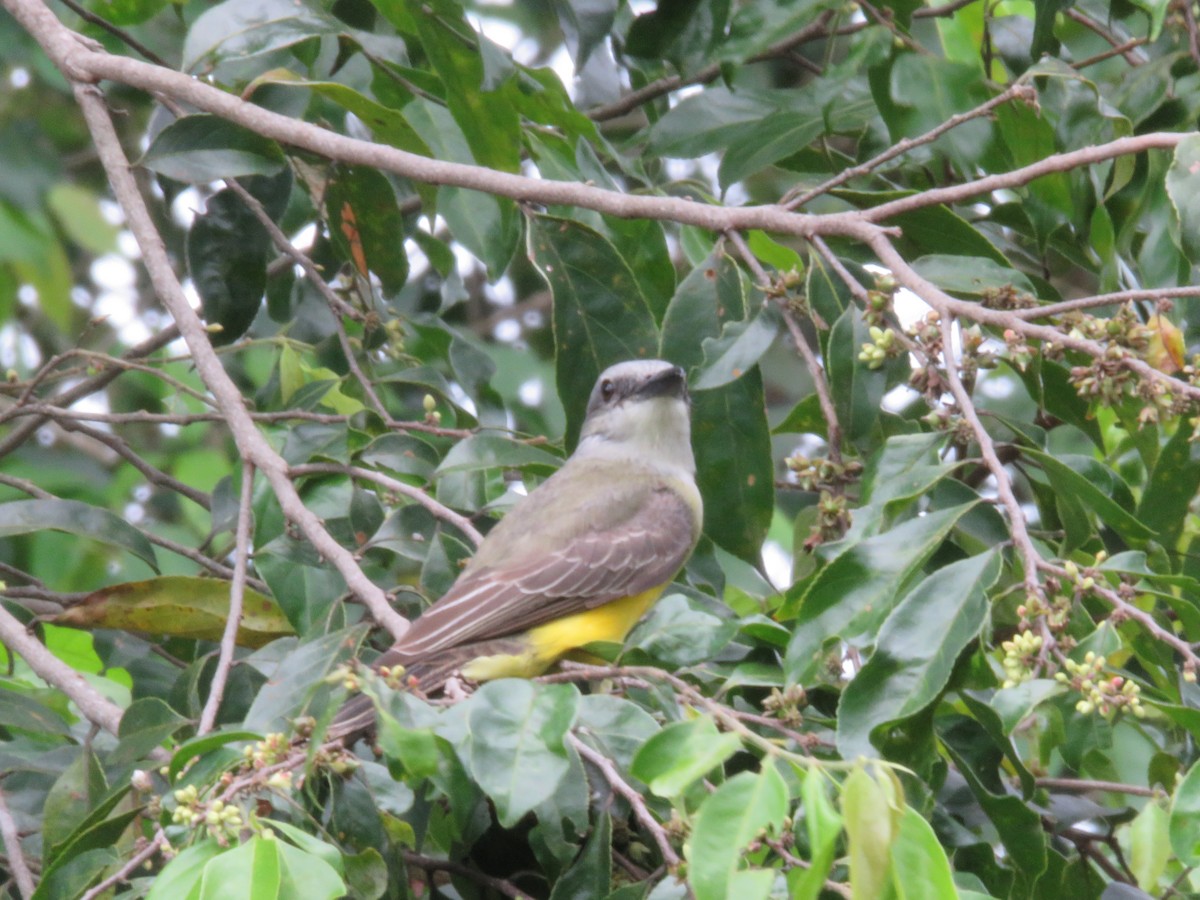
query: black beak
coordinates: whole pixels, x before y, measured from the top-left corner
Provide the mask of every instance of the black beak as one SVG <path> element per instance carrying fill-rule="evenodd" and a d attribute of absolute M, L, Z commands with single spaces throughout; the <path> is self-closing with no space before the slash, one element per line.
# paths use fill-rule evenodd
<path fill-rule="evenodd" d="M 686 402 L 689 400 L 685 372 L 680 366 L 673 366 L 651 377 L 638 388 L 637 393 L 641 396 L 647 398 L 662 396 L 671 396 L 678 397 Z"/>

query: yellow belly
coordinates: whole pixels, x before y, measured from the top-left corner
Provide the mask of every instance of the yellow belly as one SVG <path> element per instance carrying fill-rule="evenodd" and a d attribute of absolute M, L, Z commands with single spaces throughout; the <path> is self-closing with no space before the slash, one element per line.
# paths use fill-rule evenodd
<path fill-rule="evenodd" d="M 461 667 L 463 675 L 474 681 L 485 681 L 505 677 L 533 677 L 540 674 L 568 652 L 593 642 L 603 641 L 620 643 L 662 593 L 666 584 L 638 594 L 611 602 L 597 608 L 561 618 L 532 629 L 522 639 L 524 650 L 518 653 L 480 657 Z"/>

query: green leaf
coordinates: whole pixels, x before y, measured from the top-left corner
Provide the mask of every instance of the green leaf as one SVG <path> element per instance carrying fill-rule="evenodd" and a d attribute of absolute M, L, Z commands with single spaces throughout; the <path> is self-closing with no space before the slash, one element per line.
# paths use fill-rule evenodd
<path fill-rule="evenodd" d="M 115 251 L 120 230 L 101 214 L 99 196 L 80 185 L 63 182 L 53 186 L 47 195 L 46 202 L 56 221 L 71 240 L 90 253 L 100 255 Z"/>
<path fill-rule="evenodd" d="M 863 344 L 871 342 L 869 330 L 857 308 L 851 304 L 835 322 L 829 336 L 826 355 L 827 376 L 831 387 L 835 407 L 845 439 L 861 449 L 865 447 L 879 417 L 881 402 L 887 387 L 887 377 L 884 368 L 872 369 L 858 359 Z"/>
<path fill-rule="evenodd" d="M 1188 258 L 1194 263 L 1200 259 L 1200 169 L 1200 137 L 1194 135 L 1183 138 L 1176 146 L 1172 162 L 1166 177 L 1166 189 L 1178 219 L 1178 244 Z"/>
<path fill-rule="evenodd" d="M 697 482 L 705 502 L 705 533 L 722 548 L 748 561 L 757 561 L 771 519 L 774 502 L 774 479 L 762 376 L 755 367 L 736 380 L 712 390 L 698 390 L 693 397 L 692 433 L 697 462 Z M 746 287 L 737 266 L 723 254 L 714 254 L 693 270 L 678 287 L 664 318 L 660 355 L 687 368 L 693 375 L 702 362 L 705 339 L 718 337 L 727 324 L 745 322 L 747 313 Z M 742 511 L 737 517 L 723 514 L 731 508 Z"/>
<path fill-rule="evenodd" d="M 1031 57 L 1035 59 L 1046 53 L 1055 54 L 1058 50 L 1060 45 L 1054 34 L 1055 21 L 1058 13 L 1070 8 L 1074 4 L 1074 0 L 1034 0 L 1035 18 L 1033 37 L 1029 52 Z"/>
<path fill-rule="evenodd" d="M 696 815 L 688 847 L 688 879 L 697 900 L 721 900 L 734 896 L 748 900 L 767 897 L 774 873 L 767 871 L 739 871 L 744 849 L 748 843 L 764 830 L 775 831 L 780 827 L 788 810 L 788 789 L 774 765 L 768 760 L 759 774 L 743 772 L 733 777 L 705 799 Z"/>
<path fill-rule="evenodd" d="M 903 794 L 890 770 L 873 768 L 873 775 L 863 765 L 857 765 L 842 785 L 841 805 L 848 846 L 850 881 L 854 900 L 882 897 L 888 880 L 891 848 L 898 835 L 899 820 L 903 814 Z"/>
<path fill-rule="evenodd" d="M 987 292 L 1013 288 L 1035 297 L 1037 292 L 1027 277 L 1022 273 L 990 258 L 933 254 L 921 257 L 913 263 L 913 268 L 922 276 L 948 292 L 979 297 Z"/>
<path fill-rule="evenodd" d="M 331 671 L 341 665 L 354 650 L 361 638 L 363 626 L 342 631 L 334 631 L 300 645 L 277 663 L 263 665 L 262 670 L 268 679 L 245 716 L 244 724 L 249 729 L 257 729 L 265 733 L 282 730 L 286 719 L 299 714 L 312 699 L 314 689 L 325 689 L 324 680 Z"/>
<path fill-rule="evenodd" d="M 280 872 L 279 897 L 302 897 L 317 900 L 336 900 L 347 895 L 347 887 L 340 874 L 340 864 L 336 867 L 329 862 L 330 856 L 326 851 L 316 854 L 280 841 L 276 841 L 280 858 Z M 332 852 L 335 848 L 317 841 L 312 843 L 318 843 Z"/>
<path fill-rule="evenodd" d="M 267 279 L 267 254 L 272 244 L 266 230 L 242 199 L 230 189 L 224 189 L 208 199 L 204 214 L 197 217 L 187 237 L 188 268 L 202 301 L 204 316 L 209 326 L 220 326 L 220 332 L 212 336 L 213 345 L 228 345 L 247 331 L 260 309 Z M 244 187 L 265 205 L 268 213 L 280 213 L 290 190 L 290 173 L 286 172 L 277 179 L 248 182 Z"/>
<path fill-rule="evenodd" d="M 1164 546 L 1173 547 L 1178 541 L 1189 510 L 1191 500 L 1200 488 L 1200 445 L 1191 440 L 1191 429 L 1181 421 L 1175 432 L 1161 448 L 1147 482 L 1136 512 L 1137 521 L 1159 534 L 1159 540 Z"/>
<path fill-rule="evenodd" d="M 549 471 L 556 470 L 561 463 L 559 458 L 538 447 L 511 438 L 505 435 L 485 432 L 473 435 L 455 444 L 450 450 L 437 468 L 436 473 L 439 477 L 451 472 L 503 468 L 518 468 L 537 467 Z"/>
<path fill-rule="evenodd" d="M 606 813 L 600 813 L 588 839 L 572 864 L 555 882 L 549 900 L 591 900 L 608 896 L 611 888 L 612 852 L 612 818 Z"/>
<path fill-rule="evenodd" d="M 631 771 L 634 776 L 647 784 L 652 792 L 663 797 L 676 797 L 691 785 L 721 764 L 740 748 L 740 739 L 735 735 L 719 732 L 711 718 L 702 716 L 688 721 L 673 723 L 646 741 L 633 760 Z"/>
<path fill-rule="evenodd" d="M 1133 542 L 1142 541 L 1155 537 L 1155 533 L 1112 498 L 1119 489 L 1125 496 L 1129 496 L 1128 489 L 1115 473 L 1093 458 L 1072 454 L 1051 455 L 1026 447 L 1021 453 L 1032 459 L 1043 469 L 1054 489 L 1076 499 L 1091 508 L 1103 522 L 1119 533 L 1125 540 Z"/>
<path fill-rule="evenodd" d="M 1148 892 L 1155 890 L 1171 856 L 1170 819 L 1162 804 L 1156 799 L 1150 799 L 1130 825 L 1130 852 L 1129 857 L 1130 869 L 1137 879 L 1138 887 Z"/>
<path fill-rule="evenodd" d="M 467 717 L 470 734 L 465 761 L 477 783 L 493 800 L 499 820 L 506 827 L 513 827 L 528 812 L 555 792 L 569 770 L 569 760 L 564 738 L 576 717 L 580 692 L 572 685 L 537 685 L 520 679 L 503 679 L 486 683 L 472 697 Z"/>
<path fill-rule="evenodd" d="M 285 156 L 276 142 L 214 115 L 198 114 L 177 119 L 158 133 L 138 163 L 159 174 L 181 182 L 202 183 L 251 175 L 274 175 L 285 168 Z"/>
<path fill-rule="evenodd" d="M 34 533 L 46 529 L 61 531 L 104 543 L 128 551 L 144 561 L 157 573 L 158 565 L 153 547 L 144 535 L 125 521 L 107 510 L 73 500 L 51 499 L 18 500 L 0 504 L 0 536 Z"/>
<path fill-rule="evenodd" d="M 953 763 L 966 779 L 975 798 L 995 828 L 1002 843 L 1017 868 L 1028 884 L 1035 882 L 1047 868 L 1049 856 L 1046 837 L 1038 811 L 1016 795 L 1005 793 L 990 790 L 983 780 L 983 773 L 977 772 L 972 764 L 973 760 L 966 758 L 953 740 L 945 740 L 943 744 Z M 989 775 L 989 781 L 994 781 L 994 772 Z"/>
<path fill-rule="evenodd" d="M 1200 862 L 1200 765 L 1193 764 L 1181 781 L 1176 786 L 1172 796 L 1168 826 L 1169 830 L 1170 845 L 1179 861 L 1186 866 L 1193 866 Z"/>
<path fill-rule="evenodd" d="M 899 900 L 958 900 L 959 896 L 947 856 L 930 824 L 913 808 L 905 806 L 892 847 L 892 885 Z"/>
<path fill-rule="evenodd" d="M 216 900 L 242 898 L 249 900 L 274 900 L 279 897 L 282 884 L 281 877 L 280 842 L 255 835 L 246 842 L 214 857 L 205 866 L 202 878 L 199 900 Z"/>
<path fill-rule="evenodd" d="M 663 665 L 673 668 L 681 668 L 711 659 L 729 642 L 738 627 L 732 620 L 724 620 L 692 605 L 683 594 L 672 594 L 657 602 L 648 615 L 637 627 L 627 643 L 629 647 L 641 649 Z"/>
<path fill-rule="evenodd" d="M 487 37 L 475 31 L 466 21 L 461 8 L 452 0 L 431 0 L 412 17 L 422 45 L 434 69 L 444 83 L 447 107 L 462 131 L 477 164 L 514 173 L 520 165 L 521 142 L 519 118 L 505 91 L 494 90 L 485 82 L 484 58 L 481 52 L 488 42 Z"/>
<path fill-rule="evenodd" d="M 262 739 L 263 732 L 230 729 L 215 731 L 186 741 L 176 749 L 169 766 L 167 777 L 172 781 L 193 761 L 233 743 Z"/>
<path fill-rule="evenodd" d="M 937 449 L 944 439 L 940 434 L 895 435 L 887 439 L 879 453 L 870 460 L 863 478 L 863 504 L 881 508 L 902 504 L 928 492 L 943 478 L 953 470 L 953 464 L 939 460 Z"/>
<path fill-rule="evenodd" d="M 802 772 L 801 798 L 803 802 L 804 820 L 811 856 L 809 868 L 793 868 L 788 875 L 789 897 L 793 900 L 816 900 L 824 888 L 824 884 L 834 860 L 835 853 L 842 830 L 842 818 L 829 800 L 826 784 L 826 774 L 814 766 Z"/>
<path fill-rule="evenodd" d="M 987 591 L 1000 574 L 1000 553 L 993 551 L 946 565 L 923 580 L 899 604 L 883 624 L 873 654 L 843 692 L 838 709 L 837 740 L 839 752 L 844 759 L 876 755 L 869 738 L 876 727 L 911 716 L 933 702 L 947 684 L 960 652 L 977 637 L 989 614 Z M 929 622 L 943 622 L 942 627 L 931 632 Z"/>
<path fill-rule="evenodd" d="M 214 839 L 205 839 L 183 850 L 169 862 L 154 879 L 146 900 L 176 900 L 182 898 L 198 897 L 201 880 L 206 866 L 212 859 L 225 851 Z"/>
<path fill-rule="evenodd" d="M 803 149 L 824 131 L 825 123 L 822 114 L 806 111 L 782 111 L 765 118 L 742 130 L 738 137 L 729 144 L 718 170 L 719 185 L 723 190 L 766 167 Z"/>
<path fill-rule="evenodd" d="M 904 242 L 913 244 L 919 252 L 955 256 L 985 258 L 1003 267 L 1010 267 L 1009 262 L 1000 250 L 989 239 L 966 220 L 945 206 L 935 205 L 912 210 L 887 218 L 888 224 L 901 228 Z M 875 192 L 839 190 L 830 193 L 861 208 L 867 208 L 916 195 L 917 191 L 883 191 Z"/>
<path fill-rule="evenodd" d="M 553 313 L 557 388 L 567 414 L 566 444 L 572 448 L 578 439 L 588 397 L 601 370 L 622 360 L 653 357 L 659 341 L 652 313 L 631 269 L 610 242 L 597 232 L 573 220 L 539 216 L 530 220 L 530 252 L 533 260 L 547 282 L 554 297 Z"/>
<path fill-rule="evenodd" d="M 110 764 L 118 762 L 134 762 L 143 758 L 177 732 L 189 720 L 177 713 L 157 697 L 143 697 L 135 701 L 122 715 L 118 734 L 119 744 L 117 749 L 109 759 Z"/>
<path fill-rule="evenodd" d="M 756 365 L 773 344 L 782 324 L 782 319 L 778 310 L 773 304 L 764 303 L 757 315 L 750 319 L 727 323 L 717 338 L 707 338 L 703 341 L 704 363 L 694 376 L 693 389 L 699 391 L 720 387 L 738 379 Z"/>
<path fill-rule="evenodd" d="M 648 712 L 630 700 L 606 694 L 589 694 L 581 697 L 578 718 L 581 738 L 611 759 L 621 768 L 629 769 L 635 756 L 646 741 L 660 730 L 660 726 Z"/>
<path fill-rule="evenodd" d="M 784 669 L 790 682 L 808 683 L 821 665 L 821 649 L 825 641 L 836 636 L 847 637 L 871 631 L 888 615 L 930 556 L 935 552 L 958 522 L 976 504 L 968 503 L 905 521 L 890 530 L 847 547 L 809 582 L 789 591 L 779 615 L 783 619 L 794 613 L 793 636 L 787 652 Z"/>
<path fill-rule="evenodd" d="M 648 151 L 659 156 L 693 158 L 722 149 L 742 134 L 749 127 L 774 113 L 783 100 L 779 96 L 764 92 L 740 89 L 735 91 L 720 87 L 705 90 L 678 103 L 650 129 Z M 790 91 L 788 97 L 795 98 Z"/>
<path fill-rule="evenodd" d="M 5 685 L 0 691 L 0 724 L 6 728 L 15 728 L 20 730 L 61 737 L 65 737 L 71 735 L 71 726 L 61 714 L 35 699 Z"/>
<path fill-rule="evenodd" d="M 513 201 L 479 192 L 451 186 L 444 186 L 438 189 L 437 212 L 444 217 L 454 238 L 484 263 L 494 278 L 498 278 L 507 266 L 517 247 L 521 234 L 521 217 Z M 447 109 L 419 97 L 405 107 L 406 118 L 436 159 L 471 164 L 476 163 L 471 149 L 458 123 Z"/>
<path fill-rule="evenodd" d="M 351 167 L 339 170 L 326 187 L 325 202 L 331 236 L 352 263 L 360 276 L 367 277 L 368 271 L 378 276 L 385 292 L 390 294 L 400 291 L 408 278 L 408 260 L 400 245 L 407 230 L 390 181 L 377 170 L 365 167 Z"/>
<path fill-rule="evenodd" d="M 46 795 L 43 817 L 43 838 L 47 845 L 58 848 L 64 845 L 80 824 L 108 793 L 108 786 L 104 773 L 91 749 L 85 747 L 55 782 Z M 53 862 L 56 858 L 56 853 L 47 853 L 47 862 Z"/>

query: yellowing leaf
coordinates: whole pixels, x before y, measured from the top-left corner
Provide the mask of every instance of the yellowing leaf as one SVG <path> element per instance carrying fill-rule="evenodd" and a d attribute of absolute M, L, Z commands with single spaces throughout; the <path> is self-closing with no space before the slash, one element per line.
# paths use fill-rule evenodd
<path fill-rule="evenodd" d="M 1182 369 L 1185 361 L 1185 348 L 1183 335 L 1180 329 L 1164 316 L 1156 313 L 1147 322 L 1147 327 L 1152 330 L 1146 354 L 1147 361 L 1154 367 L 1167 374 L 1174 374 Z"/>
<path fill-rule="evenodd" d="M 95 592 L 52 620 L 57 624 L 89 629 L 109 628 L 147 634 L 217 640 L 221 638 L 228 615 L 230 584 L 224 581 L 186 576 L 169 576 L 114 585 Z M 236 641 L 239 646 L 258 648 L 278 637 L 294 634 L 293 629 L 273 599 L 246 587 L 243 600 L 243 614 Z"/>

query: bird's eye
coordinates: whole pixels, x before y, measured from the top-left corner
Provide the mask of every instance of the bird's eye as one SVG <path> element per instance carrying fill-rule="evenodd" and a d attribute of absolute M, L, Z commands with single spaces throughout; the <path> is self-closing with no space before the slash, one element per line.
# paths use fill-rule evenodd
<path fill-rule="evenodd" d="M 605 379 L 601 384 L 601 395 L 603 400 L 607 401 L 611 400 L 615 392 L 615 386 L 611 380 Z"/>

